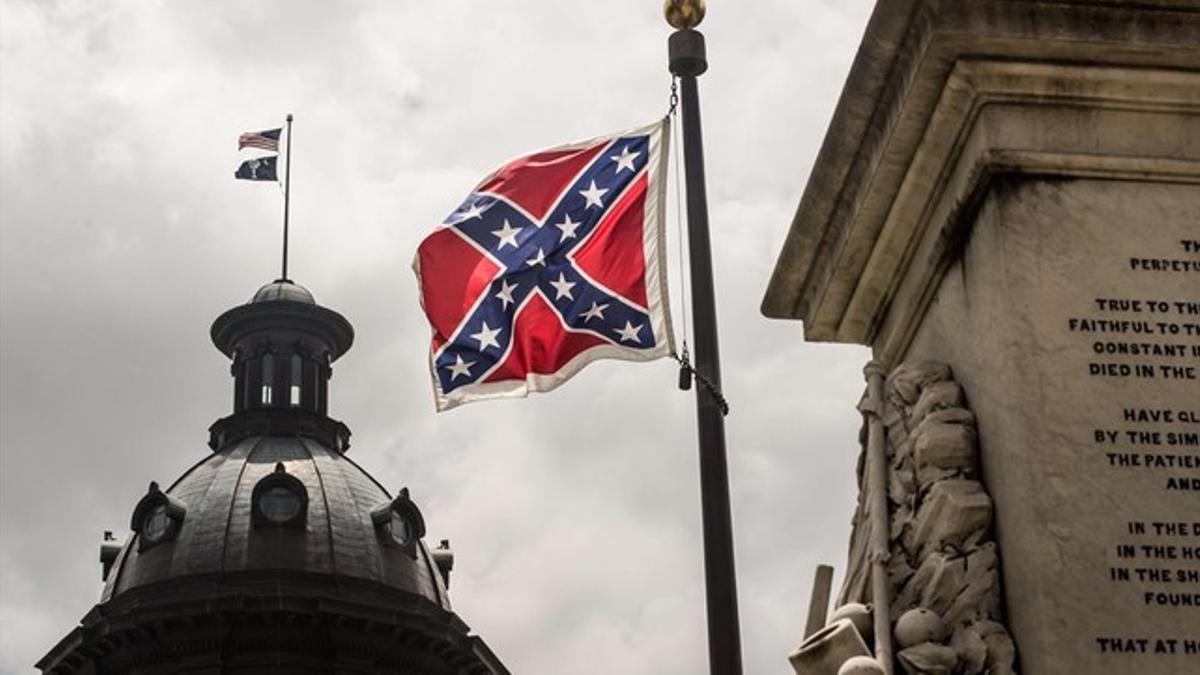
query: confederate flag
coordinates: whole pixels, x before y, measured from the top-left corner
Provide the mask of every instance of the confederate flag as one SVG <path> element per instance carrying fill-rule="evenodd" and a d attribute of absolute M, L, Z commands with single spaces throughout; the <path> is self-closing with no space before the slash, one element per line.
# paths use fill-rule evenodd
<path fill-rule="evenodd" d="M 649 360 L 671 354 L 673 341 L 667 308 L 663 223 L 667 130 L 666 121 L 642 128 L 546 150 L 510 161 L 483 180 L 441 226 L 420 244 L 413 264 L 419 283 L 423 308 L 433 329 L 431 368 L 437 410 L 444 410 L 469 401 L 525 395 L 557 387 L 595 358 Z"/>

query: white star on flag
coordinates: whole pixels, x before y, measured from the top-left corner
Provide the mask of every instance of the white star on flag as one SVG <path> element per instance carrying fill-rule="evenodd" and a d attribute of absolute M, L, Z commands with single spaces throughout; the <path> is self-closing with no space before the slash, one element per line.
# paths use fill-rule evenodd
<path fill-rule="evenodd" d="M 591 307 L 580 315 L 584 318 L 585 322 L 589 321 L 594 318 L 598 318 L 602 320 L 604 318 L 603 314 L 604 310 L 608 308 L 609 304 L 607 303 L 602 303 L 592 302 Z"/>
<path fill-rule="evenodd" d="M 545 265 L 545 254 L 543 249 L 539 248 L 536 256 L 526 261 L 528 267 L 530 268 L 534 267 L 538 265 Z"/>
<path fill-rule="evenodd" d="M 460 214 L 459 222 L 475 218 L 480 218 L 485 210 L 480 204 L 482 203 L 477 201 L 472 204 L 468 209 L 468 210 Z"/>
<path fill-rule="evenodd" d="M 602 207 L 601 197 L 610 190 L 597 188 L 595 181 L 591 180 L 589 189 L 578 191 L 585 197 L 587 207 L 593 206 Z"/>
<path fill-rule="evenodd" d="M 627 145 L 622 151 L 621 156 L 611 156 L 610 159 L 614 160 L 617 164 L 616 174 L 624 169 L 628 169 L 634 172 L 634 161 L 639 156 L 640 152 L 631 152 Z"/>
<path fill-rule="evenodd" d="M 492 234 L 498 237 L 500 241 L 497 248 L 502 250 L 505 244 L 511 244 L 515 249 L 518 245 L 516 239 L 516 235 L 523 228 L 519 227 L 514 228 L 506 218 L 501 229 L 492 231 Z"/>
<path fill-rule="evenodd" d="M 556 300 L 562 299 L 564 296 L 573 301 L 573 297 L 570 292 L 572 287 L 577 284 L 574 282 L 568 282 L 565 278 L 564 274 L 561 271 L 557 281 L 551 281 L 550 285 L 554 287 L 556 292 Z"/>
<path fill-rule="evenodd" d="M 461 355 L 456 355 L 456 363 L 445 366 L 450 370 L 452 380 L 456 379 L 460 376 L 470 376 L 470 368 L 477 362 L 464 362 Z"/>
<path fill-rule="evenodd" d="M 506 280 L 501 279 L 501 290 L 493 296 L 501 300 L 503 308 L 507 309 L 509 305 L 515 301 L 512 295 L 513 292 L 520 284 L 508 284 Z"/>
<path fill-rule="evenodd" d="M 638 335 L 642 327 L 641 324 L 634 326 L 628 321 L 626 321 L 624 328 L 616 329 L 616 332 L 619 336 L 621 341 L 638 342 L 640 341 Z"/>
<path fill-rule="evenodd" d="M 483 322 L 480 331 L 469 336 L 480 342 L 479 351 L 484 351 L 487 347 L 492 346 L 497 348 L 501 347 L 495 337 L 504 329 L 500 328 L 490 329 L 486 322 Z"/>
<path fill-rule="evenodd" d="M 564 214 L 564 222 L 554 224 L 563 232 L 560 236 L 560 242 L 568 239 L 572 239 L 576 237 L 576 230 L 583 224 L 579 222 L 573 222 L 569 214 Z"/>

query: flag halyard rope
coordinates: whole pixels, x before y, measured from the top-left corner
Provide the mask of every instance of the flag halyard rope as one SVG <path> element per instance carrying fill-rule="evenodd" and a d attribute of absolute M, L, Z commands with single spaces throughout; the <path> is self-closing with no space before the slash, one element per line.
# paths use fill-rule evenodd
<path fill-rule="evenodd" d="M 723 415 L 729 415 L 729 404 L 720 389 L 708 378 L 696 370 L 691 364 L 687 338 L 690 333 L 689 301 L 689 271 L 684 254 L 683 201 L 681 195 L 680 172 L 683 166 L 680 147 L 681 143 L 677 142 L 673 144 L 674 172 L 674 207 L 678 247 L 680 287 L 683 325 L 683 334 L 681 351 L 670 355 L 680 365 L 678 387 L 684 391 L 690 390 L 693 378 L 714 397 Z M 668 117 L 672 126 L 672 135 L 681 139 L 677 111 L 679 101 L 678 86 L 678 77 L 673 76 L 670 89 Z"/>

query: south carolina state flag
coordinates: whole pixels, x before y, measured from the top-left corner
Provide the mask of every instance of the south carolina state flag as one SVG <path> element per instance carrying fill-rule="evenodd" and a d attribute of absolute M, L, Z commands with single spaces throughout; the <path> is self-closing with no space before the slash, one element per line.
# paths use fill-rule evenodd
<path fill-rule="evenodd" d="M 668 128 L 665 121 L 649 126 L 538 152 L 509 162 L 485 178 L 439 228 L 420 243 L 413 265 L 419 281 L 422 304 L 433 330 L 430 364 L 438 411 L 469 401 L 520 396 L 555 388 L 596 358 L 649 360 L 671 354 L 673 342 L 667 307 L 663 228 L 664 192 Z"/>

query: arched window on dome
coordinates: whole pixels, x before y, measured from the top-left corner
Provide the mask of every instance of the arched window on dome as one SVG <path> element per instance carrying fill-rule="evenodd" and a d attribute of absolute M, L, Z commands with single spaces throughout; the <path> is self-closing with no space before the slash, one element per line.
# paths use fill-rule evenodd
<path fill-rule="evenodd" d="M 232 354 L 231 373 L 234 378 L 234 413 L 242 410 L 245 406 L 245 381 L 246 377 L 243 353 L 240 349 L 234 349 Z"/>
<path fill-rule="evenodd" d="M 140 551 L 172 540 L 177 536 L 187 510 L 183 503 L 161 491 L 156 482 L 151 482 L 147 493 L 136 505 L 131 520 L 131 529 L 138 534 Z"/>
<path fill-rule="evenodd" d="M 290 376 L 289 399 L 289 405 L 293 407 L 297 407 L 301 405 L 302 380 L 302 374 L 303 362 L 301 356 L 297 354 L 292 354 L 290 361 Z"/>
<path fill-rule="evenodd" d="M 302 369 L 301 390 L 301 404 L 305 409 L 315 411 L 317 410 L 317 393 L 320 367 L 319 362 L 309 353 L 304 360 Z"/>
<path fill-rule="evenodd" d="M 397 497 L 373 510 L 371 516 L 377 535 L 385 546 L 399 547 L 415 559 L 419 540 L 425 536 L 425 526 L 422 514 L 415 504 L 410 500 L 408 487 L 401 489 Z"/>
<path fill-rule="evenodd" d="M 263 405 L 268 406 L 273 405 L 274 361 L 274 356 L 269 351 L 262 356 L 261 369 L 261 390 L 260 401 Z"/>
<path fill-rule="evenodd" d="M 242 362 L 242 385 L 241 399 L 244 405 L 234 411 L 236 412 L 259 405 L 259 393 L 261 370 L 261 365 L 258 357 L 251 353 Z"/>
<path fill-rule="evenodd" d="M 294 476 L 287 473 L 285 465 L 278 461 L 273 472 L 258 481 L 253 489 L 251 502 L 252 514 L 252 521 L 256 527 L 278 527 L 303 529 L 306 519 L 308 500 L 307 491 L 303 483 Z"/>
<path fill-rule="evenodd" d="M 320 363 L 317 380 L 316 405 L 316 411 L 321 414 L 327 414 L 328 408 L 328 393 L 329 389 L 328 385 L 332 370 L 331 364 L 332 360 L 331 356 L 327 351 L 319 355 Z"/>

